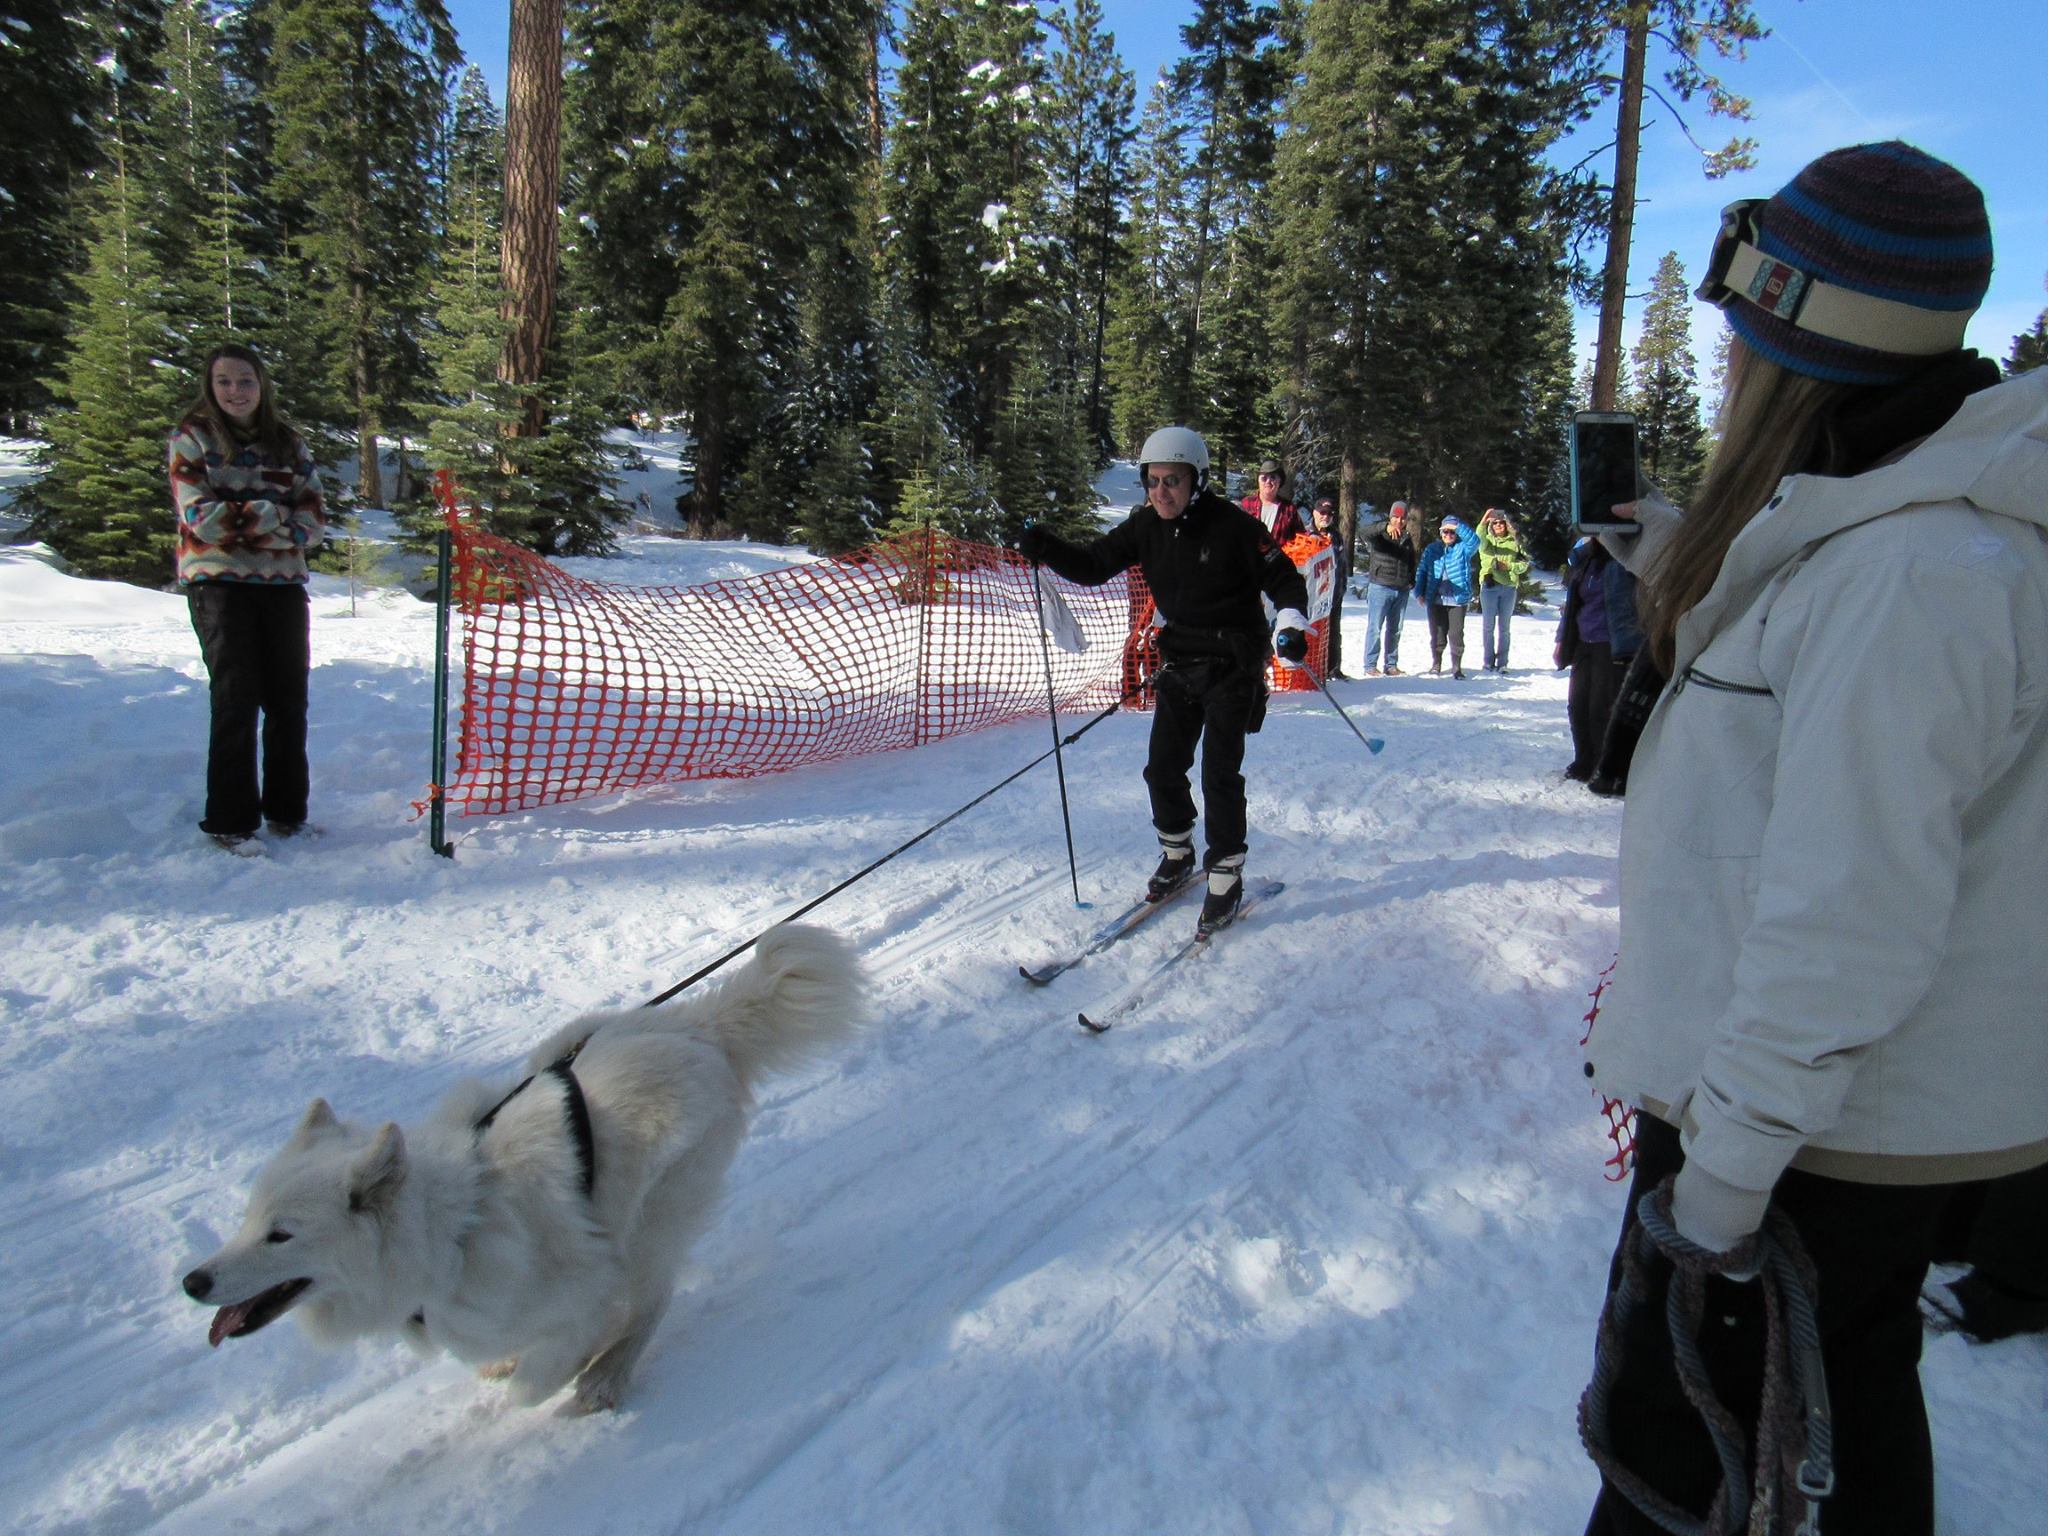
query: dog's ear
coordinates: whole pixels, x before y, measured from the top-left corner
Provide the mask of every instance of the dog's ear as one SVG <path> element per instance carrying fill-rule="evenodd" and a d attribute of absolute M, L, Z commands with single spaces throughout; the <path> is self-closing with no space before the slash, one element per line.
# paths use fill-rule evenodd
<path fill-rule="evenodd" d="M 334 1128 L 340 1123 L 325 1098 L 316 1098 L 311 1103 L 293 1133 L 289 1145 L 293 1147 L 302 1147 L 310 1143 L 320 1135 Z"/>
<path fill-rule="evenodd" d="M 380 1214 L 389 1209 L 405 1177 L 407 1160 L 403 1136 L 396 1123 L 386 1123 L 377 1133 L 369 1149 L 356 1160 L 349 1170 L 349 1208 L 352 1213 L 372 1212 Z"/>

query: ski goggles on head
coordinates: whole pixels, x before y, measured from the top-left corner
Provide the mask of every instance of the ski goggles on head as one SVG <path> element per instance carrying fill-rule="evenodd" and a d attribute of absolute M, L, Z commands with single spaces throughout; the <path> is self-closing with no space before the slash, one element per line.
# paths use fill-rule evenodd
<path fill-rule="evenodd" d="M 1895 354 L 1934 356 L 1960 348 L 1973 310 L 1935 310 L 1867 294 L 1823 280 L 1759 249 L 1759 212 L 1769 200 L 1754 197 L 1727 204 L 1704 277 L 1694 296 L 1725 310 L 1736 301 L 1748 302 L 1785 324 L 1840 342 Z"/>

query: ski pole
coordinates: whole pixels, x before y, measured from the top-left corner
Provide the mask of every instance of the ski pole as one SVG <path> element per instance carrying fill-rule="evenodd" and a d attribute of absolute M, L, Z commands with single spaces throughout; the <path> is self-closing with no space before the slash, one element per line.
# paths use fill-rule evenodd
<path fill-rule="evenodd" d="M 1304 667 L 1333 707 L 1340 716 L 1371 753 L 1376 755 L 1382 751 L 1385 744 L 1382 738 L 1375 737 L 1366 737 L 1330 692 L 1324 680 L 1316 676 L 1312 670 Z"/>
<path fill-rule="evenodd" d="M 779 920 L 778 924 L 800 918 L 983 802 L 1054 754 L 1049 750 L 1035 758 L 970 801 Z M 765 929 L 642 1005 L 652 1007 L 667 1001 L 754 946 L 769 931 Z M 1083 735 L 1122 708 L 1124 700 L 1111 704 L 1083 725 L 1060 740 L 1058 745 L 1071 745 Z"/>
<path fill-rule="evenodd" d="M 1082 900 L 1078 888 L 1078 869 L 1072 833 L 1069 805 L 1050 662 L 1049 645 L 1044 615 L 1043 598 L 1039 584 L 1040 561 L 1033 559 L 1031 563 L 1031 580 L 1043 662 L 1063 823 L 1076 908 L 1086 908 L 1089 904 Z"/>

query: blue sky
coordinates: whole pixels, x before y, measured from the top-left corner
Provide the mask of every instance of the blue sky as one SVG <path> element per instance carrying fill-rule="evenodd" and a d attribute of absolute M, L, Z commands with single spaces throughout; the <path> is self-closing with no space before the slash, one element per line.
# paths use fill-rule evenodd
<path fill-rule="evenodd" d="M 2048 96 L 2039 79 L 2048 54 L 2048 3 L 2025 0 L 1756 0 L 1773 34 L 1721 70 L 1733 89 L 1753 102 L 1753 121 L 1743 131 L 1759 140 L 1758 168 L 1710 183 L 1668 109 L 1651 99 L 1647 108 L 1630 292 L 1641 293 L 1661 254 L 1674 249 L 1696 280 L 1725 201 L 1772 193 L 1814 156 L 1836 146 L 1900 137 L 1959 166 L 1984 188 L 1993 223 L 1996 263 L 1990 295 L 1970 327 L 1969 344 L 2002 360 L 2048 302 L 2048 177 L 2041 165 L 2048 143 Z M 1192 0 L 1103 0 L 1107 23 L 1143 90 L 1180 53 L 1179 27 L 1193 15 Z M 501 101 L 509 7 L 506 0 L 449 0 L 466 52 L 481 65 Z M 1562 149 L 1561 160 L 1575 162 L 1611 139 L 1611 107 Z M 1706 116 L 1698 101 L 1682 109 L 1695 136 L 1709 145 L 1725 141 L 1732 128 Z M 1703 371 L 1720 320 L 1700 305 L 1694 333 Z M 1590 349 L 1591 317 L 1581 316 L 1581 338 Z M 1610 151 L 1597 163 L 1612 172 Z M 1631 335 L 1639 304 L 1630 305 Z"/>

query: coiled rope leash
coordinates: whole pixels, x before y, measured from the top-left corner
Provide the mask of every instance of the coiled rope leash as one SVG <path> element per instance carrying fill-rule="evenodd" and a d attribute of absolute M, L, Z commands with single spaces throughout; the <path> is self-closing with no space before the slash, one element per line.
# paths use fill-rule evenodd
<path fill-rule="evenodd" d="M 1670 1218 L 1671 1178 L 1666 1179 L 1639 1203 L 1636 1221 L 1624 1241 L 1621 1277 L 1600 1318 L 1593 1378 L 1579 1404 L 1580 1439 L 1611 1488 L 1674 1536 L 1816 1536 L 1820 1504 L 1834 1489 L 1832 1424 L 1817 1321 L 1815 1270 L 1790 1219 L 1773 1206 L 1760 1231 L 1728 1254 L 1713 1253 L 1680 1236 Z M 1613 1393 L 1623 1365 L 1623 1339 L 1649 1299 L 1648 1267 L 1661 1256 L 1672 1268 L 1665 1310 L 1676 1374 L 1683 1392 L 1704 1422 L 1721 1466 L 1721 1481 L 1704 1520 L 1693 1516 L 1667 1499 L 1622 1463 L 1613 1445 Z M 1714 1394 L 1698 1342 L 1705 1311 L 1706 1282 L 1716 1275 L 1760 1284 L 1765 1316 L 1764 1375 L 1753 1463 L 1742 1424 Z"/>

